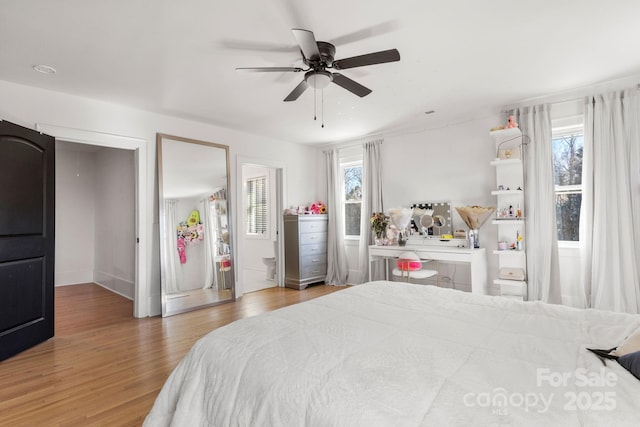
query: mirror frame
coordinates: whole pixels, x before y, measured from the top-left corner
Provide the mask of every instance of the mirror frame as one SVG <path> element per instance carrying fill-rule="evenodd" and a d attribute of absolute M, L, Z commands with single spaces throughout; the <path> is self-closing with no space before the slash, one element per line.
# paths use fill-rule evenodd
<path fill-rule="evenodd" d="M 159 235 L 160 239 L 160 259 L 159 259 L 161 286 L 161 301 L 162 317 L 169 316 L 235 301 L 236 299 L 235 267 L 236 261 L 235 257 L 234 232 L 232 210 L 231 191 L 231 172 L 230 165 L 229 146 L 221 144 L 188 138 L 161 133 L 156 133 L 157 168 L 158 190 Z M 165 234 L 166 216 L 164 202 L 164 180 L 162 162 L 163 162 L 162 143 L 163 140 L 170 140 L 185 143 L 196 144 L 224 150 L 225 155 L 226 175 L 226 197 L 227 225 L 229 232 L 229 251 L 231 262 L 230 277 L 231 275 L 231 297 L 220 301 L 205 303 L 175 310 L 167 311 L 166 275 L 165 268 L 163 264 L 163 254 L 167 248 L 164 248 L 166 235 Z"/>

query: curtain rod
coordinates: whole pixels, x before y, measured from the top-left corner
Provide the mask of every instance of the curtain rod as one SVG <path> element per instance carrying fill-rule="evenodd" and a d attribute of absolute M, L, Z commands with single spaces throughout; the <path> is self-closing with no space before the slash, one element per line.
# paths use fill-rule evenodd
<path fill-rule="evenodd" d="M 501 113 L 506 114 L 519 107 L 531 105 L 537 101 L 539 102 L 553 104 L 559 104 L 572 101 L 578 101 L 582 98 L 602 94 L 614 90 L 624 90 L 633 88 L 633 86 L 625 89 L 614 89 L 598 91 L 592 91 L 587 94 L 585 89 L 582 94 L 566 95 L 572 97 L 568 98 L 562 98 L 555 100 L 553 99 L 554 95 L 533 98 L 509 105 L 501 110 Z M 640 90 L 640 83 L 635 83 L 635 90 Z M 577 88 L 574 93 L 580 91 Z M 559 94 L 556 96 L 560 97 L 563 95 Z M 543 101 L 548 98 L 548 101 Z"/>
<path fill-rule="evenodd" d="M 363 140 L 359 142 L 348 142 L 331 144 L 320 146 L 318 147 L 323 150 L 334 148 L 335 149 L 342 149 L 351 148 L 356 146 L 360 146 L 365 143 L 370 142 L 380 141 L 381 145 L 384 141 L 384 138 L 381 136 L 375 138 Z"/>

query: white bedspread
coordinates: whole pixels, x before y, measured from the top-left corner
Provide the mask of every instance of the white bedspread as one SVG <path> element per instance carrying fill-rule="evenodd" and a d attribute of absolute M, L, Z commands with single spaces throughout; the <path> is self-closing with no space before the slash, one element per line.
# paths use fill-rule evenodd
<path fill-rule="evenodd" d="M 386 282 L 373 282 L 258 316 L 244 319 L 218 329 L 198 341 L 168 379 L 145 422 L 145 426 L 575 426 L 640 426 L 640 382 L 616 363 L 609 360 L 606 367 L 584 347 L 610 348 L 616 346 L 633 330 L 640 327 L 640 316 L 515 301 L 426 286 Z"/>

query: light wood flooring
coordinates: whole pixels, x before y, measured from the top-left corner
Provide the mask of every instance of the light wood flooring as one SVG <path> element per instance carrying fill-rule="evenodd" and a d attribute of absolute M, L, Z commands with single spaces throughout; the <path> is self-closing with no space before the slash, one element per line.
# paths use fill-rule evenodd
<path fill-rule="evenodd" d="M 166 313 L 180 313 L 190 311 L 190 308 L 199 305 L 205 305 L 212 304 L 232 299 L 231 289 L 219 291 L 215 289 L 195 289 L 178 294 L 168 295 L 166 303 Z"/>
<path fill-rule="evenodd" d="M 0 426 L 140 426 L 166 379 L 194 342 L 210 331 L 238 319 L 255 315 L 314 298 L 344 288 L 321 285 L 313 286 L 301 291 L 284 288 L 273 288 L 246 294 L 238 301 L 166 318 L 159 317 L 140 319 L 132 318 L 133 309 L 132 302 L 93 284 L 56 287 L 56 337 L 0 363 Z"/>

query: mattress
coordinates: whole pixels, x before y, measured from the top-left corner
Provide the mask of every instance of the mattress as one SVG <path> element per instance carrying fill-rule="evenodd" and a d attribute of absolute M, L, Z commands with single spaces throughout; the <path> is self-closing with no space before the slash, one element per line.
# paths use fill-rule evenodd
<path fill-rule="evenodd" d="M 615 362 L 605 364 L 585 347 L 613 348 L 640 325 L 640 316 L 512 300 L 433 287 L 382 281 L 356 286 L 286 308 L 237 321 L 212 332 L 200 339 L 170 375 L 145 421 L 144 426 L 540 426 L 565 426 L 640 425 L 640 382 Z"/>

